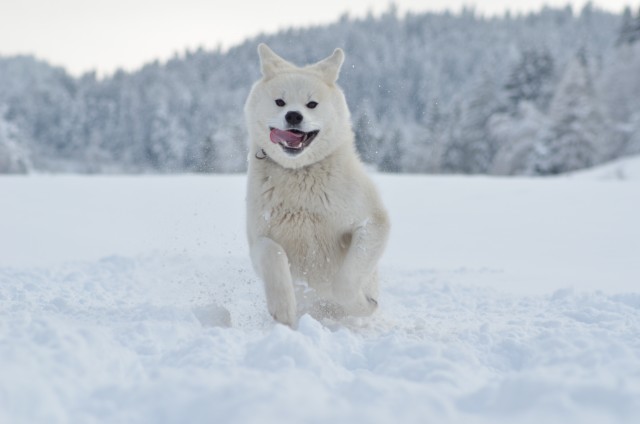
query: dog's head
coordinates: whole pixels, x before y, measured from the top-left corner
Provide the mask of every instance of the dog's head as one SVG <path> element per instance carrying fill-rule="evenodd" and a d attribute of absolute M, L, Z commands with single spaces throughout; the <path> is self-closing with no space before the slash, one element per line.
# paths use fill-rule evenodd
<path fill-rule="evenodd" d="M 317 63 L 302 68 L 285 61 L 264 44 L 260 44 L 258 49 L 263 77 L 253 87 L 245 105 L 245 112 L 251 140 L 255 148 L 264 150 L 269 157 L 282 166 L 288 168 L 301 168 L 323 159 L 332 153 L 342 144 L 352 140 L 352 133 L 348 108 L 343 93 L 336 83 L 344 57 L 342 49 L 336 49 L 331 56 Z"/>

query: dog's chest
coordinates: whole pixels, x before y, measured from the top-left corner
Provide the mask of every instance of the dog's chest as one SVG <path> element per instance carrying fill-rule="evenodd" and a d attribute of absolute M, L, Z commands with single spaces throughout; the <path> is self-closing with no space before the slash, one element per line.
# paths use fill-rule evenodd
<path fill-rule="evenodd" d="M 348 238 L 349 214 L 345 206 L 347 196 L 342 188 L 330 175 L 316 175 L 300 172 L 281 175 L 273 175 L 263 178 L 261 186 L 260 204 L 261 224 L 264 233 L 283 246 L 286 250 L 293 268 L 298 268 L 303 272 L 332 261 L 337 262 L 346 246 L 344 240 Z"/>
<path fill-rule="evenodd" d="M 282 175 L 271 175 L 264 178 L 261 185 L 260 210 L 264 218 L 272 227 L 283 226 L 282 230 L 291 231 L 295 229 L 298 233 L 320 227 L 339 225 L 340 217 L 335 213 L 341 209 L 340 205 L 344 202 L 340 188 L 331 180 L 330 176 L 316 176 L 301 172 Z"/>

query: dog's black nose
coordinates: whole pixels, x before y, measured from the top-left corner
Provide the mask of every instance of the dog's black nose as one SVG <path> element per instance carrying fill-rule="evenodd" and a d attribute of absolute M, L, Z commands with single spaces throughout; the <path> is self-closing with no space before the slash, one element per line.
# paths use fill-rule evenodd
<path fill-rule="evenodd" d="M 300 113 L 296 111 L 290 111 L 286 113 L 285 118 L 286 122 L 291 125 L 298 125 L 303 119 L 303 115 Z"/>

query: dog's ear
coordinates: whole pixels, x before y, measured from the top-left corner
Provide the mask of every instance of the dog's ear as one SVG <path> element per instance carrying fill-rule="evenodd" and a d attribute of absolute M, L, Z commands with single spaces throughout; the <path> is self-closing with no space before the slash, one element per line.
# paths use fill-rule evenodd
<path fill-rule="evenodd" d="M 287 70 L 291 70 L 294 66 L 280 57 L 275 53 L 265 44 L 261 43 L 258 47 L 258 52 L 260 59 L 261 71 L 265 79 L 270 79 L 279 73 Z"/>
<path fill-rule="evenodd" d="M 336 82 L 339 76 L 339 73 L 345 57 L 343 50 L 339 48 L 336 48 L 331 56 L 311 66 L 320 73 L 322 77 L 327 83 L 332 84 Z"/>

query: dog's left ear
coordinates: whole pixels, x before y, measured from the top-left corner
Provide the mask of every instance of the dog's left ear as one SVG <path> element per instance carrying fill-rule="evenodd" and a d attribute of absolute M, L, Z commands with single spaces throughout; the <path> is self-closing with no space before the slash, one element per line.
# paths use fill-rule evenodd
<path fill-rule="evenodd" d="M 345 57 L 343 50 L 339 48 L 336 48 L 331 56 L 311 66 L 320 73 L 322 77 L 327 83 L 332 84 L 336 82 L 339 76 L 339 73 Z"/>

